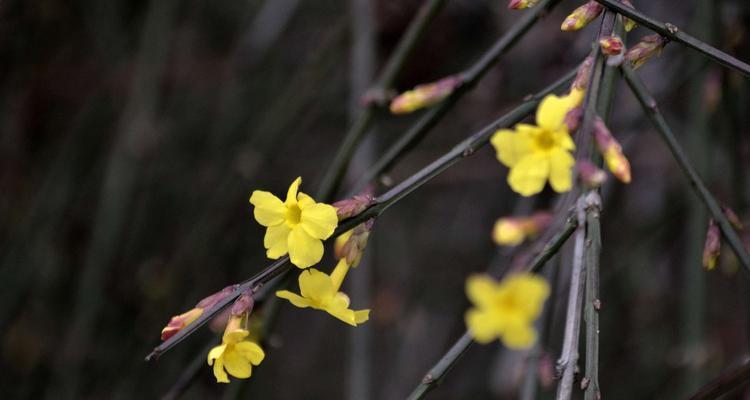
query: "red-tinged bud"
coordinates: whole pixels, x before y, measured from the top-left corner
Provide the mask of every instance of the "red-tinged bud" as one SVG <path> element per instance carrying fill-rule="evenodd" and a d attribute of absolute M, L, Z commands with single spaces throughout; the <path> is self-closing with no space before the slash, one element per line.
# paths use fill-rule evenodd
<path fill-rule="evenodd" d="M 568 132 L 572 133 L 576 131 L 579 127 L 582 120 L 583 114 L 583 108 L 579 106 L 572 109 L 567 113 L 564 122 L 568 128 Z"/>
<path fill-rule="evenodd" d="M 529 219 L 525 228 L 527 235 L 531 236 L 535 236 L 549 227 L 553 221 L 553 216 L 550 212 L 544 211 L 538 211 L 532 215 Z"/>
<path fill-rule="evenodd" d="M 187 312 L 171 318 L 167 326 L 162 330 L 161 337 L 162 340 L 166 340 L 193 322 L 202 315 L 205 310 L 211 308 L 232 293 L 239 285 L 231 285 L 203 299 L 192 309 Z"/>
<path fill-rule="evenodd" d="M 724 205 L 721 208 L 725 216 L 726 216 L 730 223 L 736 230 L 740 231 L 744 229 L 744 226 L 737 214 L 729 207 Z"/>
<path fill-rule="evenodd" d="M 576 165 L 579 178 L 583 185 L 589 188 L 599 188 L 606 180 L 607 174 L 595 165 L 587 160 L 579 160 Z"/>
<path fill-rule="evenodd" d="M 588 87 L 590 77 L 591 73 L 591 69 L 593 65 L 593 59 L 590 55 L 584 59 L 584 60 L 579 67 L 577 73 L 576 77 L 573 82 L 571 86 L 571 91 L 577 89 L 583 90 L 585 91 Z"/>
<path fill-rule="evenodd" d="M 249 290 L 243 293 L 236 299 L 231 308 L 231 315 L 242 315 L 251 313 L 254 305 L 254 300 L 252 295 Z"/>
<path fill-rule="evenodd" d="M 703 255 L 703 266 L 708 270 L 712 270 L 716 267 L 720 255 L 721 241 L 721 234 L 719 228 L 714 219 L 710 219 L 705 241 Z"/>
<path fill-rule="evenodd" d="M 624 46 L 622 41 L 619 37 L 615 36 L 610 36 L 602 38 L 599 42 L 600 47 L 604 55 L 613 56 L 619 55 L 623 52 Z"/>
<path fill-rule="evenodd" d="M 538 0 L 511 0 L 508 5 L 509 10 L 510 9 L 524 9 L 533 7 L 540 1 Z"/>
<path fill-rule="evenodd" d="M 566 17 L 561 26 L 561 31 L 576 31 L 581 29 L 587 25 L 599 16 L 603 10 L 603 6 L 592 0 L 574 10 L 571 14 Z"/>
<path fill-rule="evenodd" d="M 332 206 L 336 208 L 339 221 L 358 215 L 374 203 L 374 197 L 366 193 L 356 195 L 351 198 L 342 200 L 332 204 Z"/>
<path fill-rule="evenodd" d="M 629 183 L 631 180 L 631 172 L 629 162 L 622 152 L 622 147 L 614 137 L 601 119 L 597 117 L 594 124 L 594 138 L 598 148 L 603 157 L 608 168 L 618 179 L 624 183 Z"/>
<path fill-rule="evenodd" d="M 541 211 L 527 217 L 506 217 L 498 219 L 495 224 L 492 235 L 493 239 L 498 245 L 505 246 L 514 246 L 519 244 L 528 238 L 537 235 L 548 227 L 552 221 L 552 216 L 549 212 Z"/>
<path fill-rule="evenodd" d="M 440 102 L 451 94 L 457 88 L 461 85 L 462 79 L 457 76 L 450 76 L 433 83 L 416 86 L 413 90 L 407 91 L 397 96 L 390 104 L 390 111 L 395 114 L 403 114 L 410 113 L 419 109 L 429 107 Z"/>
<path fill-rule="evenodd" d="M 629 32 L 637 26 L 637 23 L 631 19 L 623 16 L 623 24 L 626 31 L 627 32 Z M 631 1 L 627 0 L 621 0 L 621 4 L 622 3 L 626 6 L 635 10 L 635 8 Z"/>
<path fill-rule="evenodd" d="M 374 218 L 358 225 L 349 232 L 351 232 L 341 246 L 335 246 L 340 249 L 336 253 L 337 258 L 345 258 L 348 265 L 352 267 L 357 267 L 363 255 L 366 248 L 370 233 L 372 230 L 374 223 Z"/>
<path fill-rule="evenodd" d="M 640 42 L 628 50 L 625 55 L 625 59 L 630 62 L 633 68 L 636 69 L 643 65 L 648 59 L 655 55 L 658 55 L 664 47 L 670 40 L 657 34 L 642 37 Z"/>

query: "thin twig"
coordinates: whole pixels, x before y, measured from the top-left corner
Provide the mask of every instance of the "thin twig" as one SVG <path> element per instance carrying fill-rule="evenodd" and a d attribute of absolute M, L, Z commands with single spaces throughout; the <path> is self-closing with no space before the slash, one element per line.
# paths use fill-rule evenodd
<path fill-rule="evenodd" d="M 713 60 L 723 65 L 734 69 L 742 73 L 746 76 L 750 77 L 750 65 L 731 56 L 703 42 L 688 34 L 683 32 L 676 26 L 670 23 L 661 22 L 646 15 L 615 0 L 595 0 L 599 3 L 614 11 L 623 15 L 673 41 L 680 43 L 701 53 Z"/>
<path fill-rule="evenodd" d="M 622 69 L 626 80 L 628 84 L 654 126 L 664 140 L 683 173 L 687 178 L 696 194 L 704 203 L 712 216 L 717 222 L 725 238 L 747 273 L 746 276 L 750 277 L 750 256 L 742 241 L 735 231 L 716 200 L 707 188 L 691 164 L 668 124 L 659 110 L 658 105 L 636 73 L 630 67 L 623 65 Z"/>
<path fill-rule="evenodd" d="M 723 395 L 727 394 L 736 389 L 750 384 L 750 358 L 740 366 L 726 372 L 714 379 L 705 385 L 689 398 L 689 400 L 709 400 L 716 399 Z"/>
<path fill-rule="evenodd" d="M 478 61 L 459 74 L 461 84 L 451 95 L 425 114 L 405 133 L 392 145 L 386 151 L 375 163 L 373 167 L 356 183 L 354 193 L 359 191 L 393 166 L 396 160 L 422 140 L 425 136 L 453 107 L 459 99 L 473 88 L 492 66 L 496 64 L 505 53 L 540 19 L 546 14 L 548 10 L 560 0 L 545 0 L 530 11 L 515 25 L 501 37 L 482 55 Z"/>
<path fill-rule="evenodd" d="M 331 237 L 335 237 L 353 228 L 357 225 L 371 218 L 377 217 L 388 208 L 451 166 L 471 155 L 477 150 L 487 144 L 492 134 L 498 129 L 513 125 L 532 113 L 542 98 L 548 94 L 560 90 L 575 76 L 576 71 L 572 70 L 553 84 L 544 89 L 516 108 L 493 122 L 460 143 L 451 150 L 375 200 L 373 204 L 360 214 L 342 222 Z M 256 290 L 272 279 L 290 270 L 289 260 L 288 256 L 284 256 L 270 265 L 254 276 L 241 283 L 237 290 L 211 308 L 205 311 L 198 319 L 158 346 L 146 357 L 147 361 L 155 359 L 179 343 L 214 316 L 235 299 L 243 292 L 250 289 Z"/>
<path fill-rule="evenodd" d="M 585 400 L 599 400 L 601 396 L 598 379 L 599 345 L 599 311 L 601 304 L 599 297 L 599 263 L 601 247 L 600 219 L 601 200 L 597 191 L 593 190 L 585 197 L 586 238 L 585 242 L 584 257 L 586 281 L 585 288 L 585 301 L 586 343 L 586 354 L 585 377 L 587 383 L 585 389 Z"/>
<path fill-rule="evenodd" d="M 355 120 L 346 134 L 321 181 L 317 194 L 317 199 L 328 200 L 334 196 L 349 162 L 362 138 L 368 129 L 376 111 L 376 102 L 371 101 Z M 444 5 L 447 0 L 427 0 L 422 6 L 408 27 L 407 32 L 403 35 L 389 59 L 381 76 L 374 88 L 383 95 L 392 85 L 403 65 L 415 47 L 426 28 Z"/>
<path fill-rule="evenodd" d="M 440 384 L 442 380 L 450 369 L 466 351 L 473 342 L 468 329 L 451 347 L 429 371 L 408 398 L 410 400 L 415 400 L 422 399 L 430 391 Z M 547 242 L 542 250 L 534 259 L 527 269 L 530 272 L 538 272 L 546 263 L 551 258 L 556 254 L 576 229 L 578 223 L 576 219 L 571 217 L 566 220 L 566 223 L 561 230 Z"/>

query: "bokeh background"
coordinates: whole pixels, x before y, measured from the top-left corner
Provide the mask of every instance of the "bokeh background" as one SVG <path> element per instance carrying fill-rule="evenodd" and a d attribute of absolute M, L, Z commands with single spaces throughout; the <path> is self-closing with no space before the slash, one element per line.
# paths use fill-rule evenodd
<path fill-rule="evenodd" d="M 419 0 L 111 0 L 6 0 L 0 3 L 0 386 L 0 398 L 129 399 L 181 394 L 185 398 L 339 399 L 395 399 L 405 397 L 464 329 L 464 278 L 491 265 L 501 269 L 523 256 L 526 249 L 498 250 L 489 237 L 496 217 L 546 208 L 556 200 L 553 192 L 522 200 L 508 189 L 504 170 L 488 147 L 457 165 L 393 207 L 377 221 L 363 265 L 351 273 L 348 284 L 355 308 L 372 308 L 371 321 L 355 330 L 324 314 L 283 304 L 266 339 L 267 357 L 250 380 L 217 385 L 205 361 L 206 346 L 219 340 L 207 327 L 154 363 L 143 362 L 169 318 L 229 284 L 248 278 L 268 264 L 262 245 L 263 230 L 254 220 L 247 199 L 254 188 L 283 193 L 294 177 L 303 176 L 303 190 L 313 192 L 359 106 L 359 100 L 419 7 Z M 601 385 L 606 398 L 670 399 L 683 397 L 748 354 L 750 334 L 750 286 L 726 247 L 718 269 L 707 274 L 700 265 L 707 215 L 625 86 L 619 85 L 610 125 L 633 165 L 633 182 L 627 186 L 611 182 L 604 187 L 601 338 Z M 717 197 L 743 217 L 750 216 L 747 176 L 750 126 L 750 82 L 673 43 L 640 71 L 693 160 Z M 559 32 L 560 21 L 581 2 L 565 0 L 529 32 L 422 142 L 381 179 L 377 191 L 405 178 L 576 65 L 587 54 L 598 24 L 577 33 Z M 395 89 L 402 90 L 460 71 L 473 63 L 520 16 L 500 0 L 453 0 L 438 14 L 399 76 Z M 746 0 L 634 1 L 641 11 L 675 24 L 743 60 L 750 60 L 750 5 Z M 432 396 L 436 399 L 517 398 L 527 355 L 495 345 L 473 346 Z M 341 192 L 416 119 L 380 114 L 356 155 Z M 567 246 L 551 267 L 560 269 L 558 299 L 549 303 L 551 327 L 540 372 L 543 398 L 553 392 L 552 361 L 559 353 L 566 292 Z M 631 43 L 649 32 L 640 27 L 629 35 Z M 334 266 L 328 255 L 321 269 Z"/>

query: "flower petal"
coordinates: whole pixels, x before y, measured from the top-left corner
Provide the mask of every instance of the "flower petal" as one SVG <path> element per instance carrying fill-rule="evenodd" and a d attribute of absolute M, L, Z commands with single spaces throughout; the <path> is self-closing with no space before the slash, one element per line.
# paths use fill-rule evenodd
<path fill-rule="evenodd" d="M 319 306 L 324 306 L 332 300 L 335 294 L 332 281 L 328 275 L 313 268 L 302 272 L 299 277 L 299 285 L 302 296 L 310 300 L 314 303 L 318 303 Z"/>
<path fill-rule="evenodd" d="M 506 129 L 502 129 L 497 131 L 491 138 L 491 144 L 495 149 L 498 160 L 504 165 L 508 167 L 512 167 L 531 150 L 531 139 L 526 132 L 518 132 Z"/>
<path fill-rule="evenodd" d="M 529 324 L 514 324 L 506 327 L 502 335 L 502 341 L 508 348 L 515 349 L 528 349 L 535 343 L 537 335 L 533 327 Z"/>
<path fill-rule="evenodd" d="M 284 223 L 274 226 L 268 227 L 264 239 L 264 246 L 267 250 L 267 257 L 271 259 L 277 259 L 288 252 L 288 238 L 292 230 Z"/>
<path fill-rule="evenodd" d="M 356 310 L 354 311 L 355 323 L 359 325 L 369 320 L 370 309 L 365 309 L 363 310 Z"/>
<path fill-rule="evenodd" d="M 559 97 L 555 95 L 547 95 L 542 101 L 537 109 L 536 118 L 537 125 L 542 128 L 552 131 L 556 131 L 560 130 L 564 124 L 564 120 L 566 115 L 573 105 L 573 101 L 566 97 Z"/>
<path fill-rule="evenodd" d="M 265 357 L 265 354 L 262 348 L 257 344 L 253 342 L 249 341 L 244 341 L 235 345 L 235 350 L 245 358 L 250 361 L 251 365 L 258 365 L 262 362 Z"/>
<path fill-rule="evenodd" d="M 508 176 L 508 182 L 512 189 L 523 196 L 530 196 L 542 191 L 546 182 L 549 172 L 549 161 L 543 154 L 529 154 L 517 163 L 511 170 Z"/>
<path fill-rule="evenodd" d="M 288 190 L 287 195 L 285 202 L 286 205 L 289 206 L 297 204 L 297 193 L 300 185 L 302 181 L 302 177 L 297 177 L 290 186 Z"/>
<path fill-rule="evenodd" d="M 568 151 L 558 148 L 551 150 L 549 154 L 549 179 L 551 187 L 557 192 L 560 193 L 571 190 L 573 183 L 573 167 L 575 164 L 575 159 Z"/>
<path fill-rule="evenodd" d="M 494 302 L 497 297 L 496 295 L 497 285 L 493 279 L 486 275 L 471 275 L 466 282 L 466 288 L 467 296 L 474 305 L 480 308 L 490 307 Z"/>
<path fill-rule="evenodd" d="M 276 196 L 269 192 L 256 190 L 252 194 L 249 201 L 254 207 L 253 213 L 256 220 L 260 225 L 268 227 L 280 224 L 284 221 L 284 216 L 286 212 L 286 208 L 283 202 Z"/>
<path fill-rule="evenodd" d="M 224 362 L 223 357 L 218 357 L 213 365 L 213 372 L 217 382 L 222 383 L 229 383 L 228 377 L 224 369 Z"/>
<path fill-rule="evenodd" d="M 486 344 L 497 338 L 500 332 L 498 322 L 496 318 L 493 318 L 493 314 L 481 311 L 477 309 L 470 309 L 466 314 L 465 318 L 466 324 L 473 338 L 479 343 Z"/>
<path fill-rule="evenodd" d="M 313 307 L 311 301 L 292 292 L 285 290 L 277 291 L 276 294 L 277 297 L 289 300 L 294 306 L 301 308 Z"/>
<path fill-rule="evenodd" d="M 356 326 L 356 319 L 354 311 L 347 308 L 333 307 L 330 306 L 325 308 L 325 311 L 336 318 L 352 326 Z"/>
<path fill-rule="evenodd" d="M 314 238 L 319 239 L 326 239 L 332 235 L 338 224 L 338 219 L 335 207 L 327 204 L 319 203 L 304 205 L 300 202 L 301 211 L 300 224 L 307 233 Z"/>
<path fill-rule="evenodd" d="M 288 249 L 291 261 L 296 266 L 303 269 L 311 266 L 319 262 L 322 258 L 324 250 L 323 245 L 321 241 L 310 236 L 301 226 L 296 226 L 291 232 L 288 237 Z"/>
<path fill-rule="evenodd" d="M 244 357 L 236 351 L 230 351 L 224 354 L 224 366 L 228 373 L 235 377 L 242 379 L 249 378 L 252 372 L 250 362 Z"/>
<path fill-rule="evenodd" d="M 213 361 L 221 357 L 226 348 L 226 344 L 221 344 L 223 345 L 216 346 L 212 348 L 209 352 L 207 356 L 207 361 L 209 365 L 213 365 Z"/>

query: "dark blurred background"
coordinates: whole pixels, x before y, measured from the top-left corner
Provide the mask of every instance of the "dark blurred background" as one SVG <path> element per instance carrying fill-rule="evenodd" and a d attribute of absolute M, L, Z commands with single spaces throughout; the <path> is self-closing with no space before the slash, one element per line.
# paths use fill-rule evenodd
<path fill-rule="evenodd" d="M 0 398 L 159 398 L 174 389 L 175 382 L 197 371 L 183 398 L 339 399 L 395 399 L 405 397 L 463 330 L 464 282 L 469 273 L 512 262 L 509 251 L 498 251 L 489 236 L 495 219 L 515 212 L 528 213 L 554 201 L 549 191 L 532 200 L 520 200 L 505 184 L 506 172 L 488 147 L 451 169 L 392 208 L 377 222 L 363 266 L 349 274 L 354 308 L 372 308 L 371 321 L 355 330 L 324 314 L 283 304 L 266 345 L 267 357 L 249 380 L 217 385 L 205 360 L 206 346 L 219 340 L 207 327 L 154 363 L 143 362 L 169 318 L 223 287 L 251 276 L 268 264 L 262 245 L 263 229 L 253 220 L 248 198 L 254 188 L 282 194 L 294 177 L 303 176 L 303 190 L 312 194 L 357 109 L 358 101 L 420 6 L 419 0 L 289 0 L 29 1 L 7 0 L 0 3 L 0 366 Z M 610 125 L 633 165 L 633 181 L 628 187 L 611 181 L 604 189 L 601 339 L 601 385 L 606 398 L 679 399 L 749 354 L 750 287 L 727 247 L 718 269 L 707 274 L 700 265 L 707 216 L 625 86 L 619 85 Z M 672 43 L 640 71 L 678 135 L 716 196 L 743 217 L 750 216 L 747 182 L 750 84 L 746 79 Z M 507 54 L 418 147 L 401 160 L 385 181 L 399 182 L 580 62 L 589 50 L 598 23 L 578 33 L 560 33 L 559 23 L 580 1 L 563 1 Z M 397 80 L 396 89 L 403 90 L 465 69 L 520 17 L 501 0 L 452 0 L 437 16 Z M 743 60 L 750 60 L 750 5 L 746 0 L 634 1 L 641 11 L 675 24 Z M 508 351 L 497 343 L 472 347 L 431 397 L 436 399 L 517 398 L 526 354 Z M 348 184 L 405 130 L 416 118 L 381 115 L 353 161 Z M 558 356 L 567 288 L 562 278 L 549 341 L 542 343 L 551 360 Z M 550 362 L 541 362 L 542 383 L 549 384 Z M 640 27 L 629 35 L 631 44 L 649 32 Z M 332 267 L 329 248 L 320 269 Z M 554 393 L 554 382 L 541 395 Z"/>

